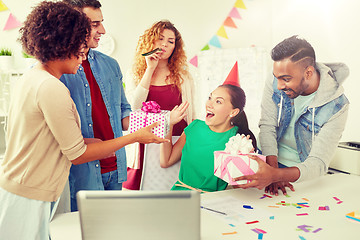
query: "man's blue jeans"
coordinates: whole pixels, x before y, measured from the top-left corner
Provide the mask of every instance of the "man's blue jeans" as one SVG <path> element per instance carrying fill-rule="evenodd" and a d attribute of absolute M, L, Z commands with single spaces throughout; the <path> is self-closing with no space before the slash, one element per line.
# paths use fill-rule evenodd
<path fill-rule="evenodd" d="M 122 190 L 122 183 L 118 183 L 118 171 L 116 170 L 102 174 L 102 181 L 104 186 L 104 190 Z"/>

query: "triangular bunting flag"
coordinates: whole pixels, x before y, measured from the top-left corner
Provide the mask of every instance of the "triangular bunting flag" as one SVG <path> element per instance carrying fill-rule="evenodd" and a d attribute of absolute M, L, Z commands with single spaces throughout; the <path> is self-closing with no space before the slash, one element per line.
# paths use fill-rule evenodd
<path fill-rule="evenodd" d="M 194 56 L 189 62 L 196 67 L 198 67 L 198 56 Z"/>
<path fill-rule="evenodd" d="M 208 44 L 204 46 L 201 50 L 202 51 L 209 50 L 210 48 Z"/>
<path fill-rule="evenodd" d="M 246 7 L 244 3 L 243 4 L 243 0 L 237 0 L 235 4 L 233 5 L 237 8 L 247 9 L 246 8 Z"/>
<path fill-rule="evenodd" d="M 217 36 L 215 34 L 209 42 L 209 44 L 216 47 L 221 48 L 221 45 L 219 40 Z"/>
<path fill-rule="evenodd" d="M 8 10 L 7 6 L 0 0 L 0 11 L 3 11 Z"/>
<path fill-rule="evenodd" d="M 227 33 L 226 32 L 224 26 L 221 26 L 217 32 L 217 35 L 224 38 L 228 39 Z"/>
<path fill-rule="evenodd" d="M 22 24 L 14 17 L 12 13 L 11 12 L 7 21 L 3 30 L 3 31 L 13 29 L 21 26 Z"/>
<path fill-rule="evenodd" d="M 233 7 L 235 8 L 232 8 L 232 9 L 228 16 L 233 18 L 242 19 L 237 9 L 238 8 Z"/>
<path fill-rule="evenodd" d="M 224 26 L 235 28 L 237 28 L 236 24 L 234 22 L 231 17 L 227 17 L 225 21 L 224 22 Z"/>

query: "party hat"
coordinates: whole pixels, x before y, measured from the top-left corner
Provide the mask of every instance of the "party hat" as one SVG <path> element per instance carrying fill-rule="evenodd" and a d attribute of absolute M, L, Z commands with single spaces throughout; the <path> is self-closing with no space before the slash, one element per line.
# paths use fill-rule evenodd
<path fill-rule="evenodd" d="M 237 60 L 235 64 L 236 65 L 234 65 L 226 79 L 223 84 L 224 85 L 228 84 L 240 87 L 239 76 L 238 69 L 238 65 Z"/>

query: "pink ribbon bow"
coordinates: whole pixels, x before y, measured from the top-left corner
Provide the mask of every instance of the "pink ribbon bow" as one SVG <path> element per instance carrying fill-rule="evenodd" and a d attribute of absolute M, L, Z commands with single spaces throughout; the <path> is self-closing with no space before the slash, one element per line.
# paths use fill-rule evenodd
<path fill-rule="evenodd" d="M 251 175 L 256 173 L 250 168 L 250 159 L 247 160 L 249 160 L 248 164 L 244 162 L 244 160 L 239 161 L 239 159 L 233 156 L 226 156 L 225 162 L 224 160 L 221 164 L 221 165 L 216 168 L 214 172 L 216 172 L 219 168 L 220 172 L 220 178 L 222 178 L 223 179 L 225 175 L 227 175 L 229 179 L 231 185 L 236 185 L 238 184 L 234 181 L 232 179 L 229 172 L 228 165 L 231 162 L 235 165 L 238 170 L 244 175 Z M 239 154 L 245 158 L 249 155 L 245 154 Z M 251 182 L 248 179 L 247 183 Z"/>
<path fill-rule="evenodd" d="M 141 110 L 148 113 L 159 113 L 161 112 L 160 105 L 158 104 L 154 101 L 147 101 L 142 103 L 143 107 L 142 106 Z"/>

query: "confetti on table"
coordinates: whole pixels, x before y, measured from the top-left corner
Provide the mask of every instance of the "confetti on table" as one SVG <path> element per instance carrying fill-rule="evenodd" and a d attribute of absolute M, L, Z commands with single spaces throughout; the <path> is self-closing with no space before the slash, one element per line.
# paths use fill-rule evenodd
<path fill-rule="evenodd" d="M 275 208 L 279 208 L 279 206 L 267 206 L 270 207 Z"/>
<path fill-rule="evenodd" d="M 253 231 L 258 234 L 258 239 L 263 239 L 263 234 L 266 234 L 267 232 L 263 230 L 258 228 L 253 228 L 255 229 L 250 229 Z"/>
<path fill-rule="evenodd" d="M 316 233 L 322 230 L 322 228 L 319 228 L 315 230 L 314 229 L 313 233 Z"/>
<path fill-rule="evenodd" d="M 230 235 L 237 234 L 237 232 L 235 230 L 234 232 L 222 233 L 222 235 Z"/>
<path fill-rule="evenodd" d="M 257 221 L 246 222 L 246 224 L 250 224 L 259 223 L 259 221 L 255 220 Z"/>
<path fill-rule="evenodd" d="M 313 227 L 308 225 L 301 225 L 295 230 L 299 230 L 297 231 L 301 230 L 305 232 L 309 232 L 311 231 Z M 312 233 L 316 233 L 322 230 L 322 228 L 317 228 L 316 230 L 312 231 Z"/>
<path fill-rule="evenodd" d="M 263 233 L 263 234 L 267 233 L 267 232 L 261 229 L 257 228 L 255 228 L 259 233 Z"/>
<path fill-rule="evenodd" d="M 266 194 L 263 194 L 263 196 L 259 198 L 262 199 L 263 199 L 267 197 L 270 198 L 271 198 L 273 197 Z"/>
<path fill-rule="evenodd" d="M 299 214 L 295 214 L 298 216 L 304 216 L 309 214 L 307 213 L 303 213 Z"/>
<path fill-rule="evenodd" d="M 303 230 L 304 232 L 308 232 L 310 231 L 306 228 L 314 228 L 312 226 L 306 225 L 301 225 L 297 227 L 299 228 L 297 229 Z"/>
<path fill-rule="evenodd" d="M 299 205 L 301 207 L 309 207 L 307 204 L 309 203 L 297 203 L 297 205 Z"/>
<path fill-rule="evenodd" d="M 337 202 L 337 204 L 340 204 L 344 201 L 342 201 L 338 198 L 337 197 L 333 197 Z"/>
<path fill-rule="evenodd" d="M 270 219 L 273 220 L 274 220 L 274 216 L 270 216 Z"/>
<path fill-rule="evenodd" d="M 356 211 L 346 214 L 346 217 L 350 219 L 355 221 L 360 222 L 360 217 L 358 213 L 358 211 Z"/>
<path fill-rule="evenodd" d="M 235 225 L 233 224 L 228 224 L 232 227 L 235 227 Z"/>
<path fill-rule="evenodd" d="M 323 211 L 327 211 L 330 210 L 329 207 L 330 206 L 319 206 L 319 210 Z"/>
<path fill-rule="evenodd" d="M 303 206 L 301 206 L 295 203 L 294 203 L 291 205 L 297 208 L 303 208 Z"/>
<path fill-rule="evenodd" d="M 302 240 L 306 240 L 307 239 L 301 236 L 298 237 Z"/>
<path fill-rule="evenodd" d="M 253 209 L 254 208 L 249 205 L 243 205 L 243 208 L 249 209 Z"/>
<path fill-rule="evenodd" d="M 289 198 L 290 197 L 292 197 L 290 195 L 286 194 L 285 196 Z"/>
<path fill-rule="evenodd" d="M 360 218 L 360 210 L 355 210 L 354 212 L 354 216 L 358 218 Z"/>
<path fill-rule="evenodd" d="M 310 201 L 306 198 L 302 198 L 303 200 L 308 201 Z"/>
<path fill-rule="evenodd" d="M 295 206 L 293 207 L 299 208 L 310 207 L 307 202 L 292 203 L 288 203 L 284 201 L 283 201 L 276 203 L 276 205 L 287 206 Z"/>
<path fill-rule="evenodd" d="M 286 201 L 282 201 L 278 203 L 276 203 L 276 205 L 289 206 L 293 204 L 288 203 L 284 202 Z"/>

